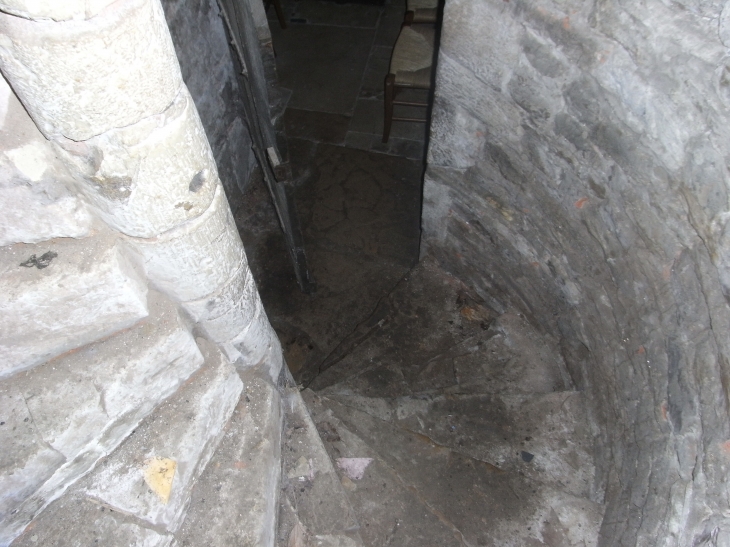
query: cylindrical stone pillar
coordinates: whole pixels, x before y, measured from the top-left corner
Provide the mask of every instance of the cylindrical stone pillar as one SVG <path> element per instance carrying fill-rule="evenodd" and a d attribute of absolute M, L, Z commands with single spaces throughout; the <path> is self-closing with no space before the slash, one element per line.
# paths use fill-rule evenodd
<path fill-rule="evenodd" d="M 244 250 L 220 183 L 210 147 L 190 95 L 184 84 L 159 0 L 0 0 L 0 51 L 0 68 L 44 135 L 56 144 L 60 155 L 73 171 L 80 192 L 102 220 L 118 232 L 139 258 L 152 284 L 177 300 L 205 334 L 245 365 L 255 365 L 267 356 L 280 354 L 280 347 L 262 307 L 246 261 Z M 278 374 L 281 356 L 271 360 Z"/>

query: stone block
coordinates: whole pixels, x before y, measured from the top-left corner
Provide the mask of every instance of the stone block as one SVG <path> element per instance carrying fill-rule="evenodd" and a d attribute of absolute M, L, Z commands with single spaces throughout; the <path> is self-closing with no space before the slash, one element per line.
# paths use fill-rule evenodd
<path fill-rule="evenodd" d="M 96 15 L 115 0 L 67 0 L 60 2 L 53 0 L 1 0 L 0 5 L 0 10 L 27 19 L 51 19 L 57 21 L 87 19 Z"/>
<path fill-rule="evenodd" d="M 179 66 L 159 2 L 147 0 L 121 0 L 110 5 L 90 20 L 65 22 L 35 21 L 0 13 L 0 66 L 24 105 L 46 137 L 51 138 L 65 137 L 75 141 L 82 141 L 113 128 L 131 125 L 148 116 L 162 112 L 172 103 L 182 84 Z"/>
<path fill-rule="evenodd" d="M 210 464 L 201 477 L 193 491 L 188 515 L 176 537 L 179 545 L 207 545 L 211 547 L 222 547 L 232 545 L 248 545 L 260 547 L 271 547 L 275 545 L 281 463 L 281 403 L 278 391 L 267 377 L 267 371 L 252 369 L 242 374 L 245 391 L 233 414 L 228 428 Z"/>
<path fill-rule="evenodd" d="M 295 508 L 296 517 L 295 521 L 305 528 L 309 533 L 318 536 L 348 534 L 355 536 L 353 545 L 362 545 L 362 541 L 356 531 L 359 527 L 355 514 L 321 438 L 297 387 L 289 389 L 284 400 L 285 418 L 284 445 L 282 452 L 284 478 L 282 480 L 282 491 L 288 502 L 281 505 Z M 281 538 L 290 537 L 294 529 L 282 522 L 279 527 L 279 534 Z"/>
<path fill-rule="evenodd" d="M 35 425 L 23 395 L 16 387 L 3 382 L 0 386 L 0 440 L 3 448 L 0 458 L 0 523 L 5 524 L 7 520 L 26 498 L 34 492 L 38 484 L 47 480 L 65 461 L 64 456 L 45 443 Z M 6 536 L 4 528 L 0 535 L 0 544 L 13 538 Z"/>
<path fill-rule="evenodd" d="M 50 182 L 30 186 L 23 184 L 7 187 L 0 187 L 0 247 L 17 243 L 37 243 L 54 238 L 81 238 L 90 234 L 92 217 L 82 203 L 59 185 Z M 47 202 L 43 199 L 50 193 L 57 193 L 57 197 Z"/>
<path fill-rule="evenodd" d="M 146 299 L 147 289 L 145 283 L 118 248 L 115 239 L 107 234 L 81 240 L 59 239 L 36 245 L 18 244 L 0 249 L 0 291 L 4 296 L 0 306 L 0 378 L 27 369 L 70 350 L 129 327 L 148 315 Z"/>
<path fill-rule="evenodd" d="M 183 324 L 173 303 L 158 293 L 150 293 L 150 317 L 131 329 L 126 330 L 111 338 L 85 347 L 78 351 L 0 382 L 0 420 L 7 424 L 0 427 L 0 436 L 4 446 L 13 447 L 2 459 L 0 485 L 0 526 L 9 534 L 22 530 L 39 510 L 65 490 L 68 486 L 92 468 L 96 461 L 116 448 L 160 402 L 173 394 L 204 361 L 194 340 Z"/>
<path fill-rule="evenodd" d="M 216 348 L 202 339 L 198 339 L 207 363 L 177 394 L 164 404 L 122 444 L 120 448 L 95 471 L 85 492 L 92 498 L 113 509 L 137 517 L 159 529 L 176 530 L 184 518 L 193 485 L 206 467 L 224 433 L 224 429 L 239 399 L 243 385 L 235 369 Z M 175 469 L 168 500 L 152 491 L 145 479 L 145 469 L 155 458 L 175 461 Z"/>
<path fill-rule="evenodd" d="M 84 206 L 68 189 L 71 177 L 51 146 L 38 129 L 4 79 L 0 75 L 0 246 L 21 242 L 34 243 L 57 237 L 84 237 L 89 235 L 92 218 Z"/>
<path fill-rule="evenodd" d="M 182 301 L 195 300 L 214 293 L 222 289 L 246 261 L 244 250 L 221 185 L 217 183 L 215 196 L 211 205 L 203 215 L 157 237 L 148 239 L 134 238 L 126 238 L 130 246 L 139 254 L 151 281 L 161 290 Z"/>
<path fill-rule="evenodd" d="M 137 547 L 170 547 L 174 537 L 143 526 L 139 522 L 91 501 L 76 492 L 71 492 L 49 506 L 34 522 L 29 528 L 12 543 L 13 547 L 36 547 L 40 545 L 47 545 L 75 547 L 85 545 Z"/>
<path fill-rule="evenodd" d="M 283 363 L 283 357 L 281 345 L 277 335 L 270 323 L 263 307 L 259 306 L 256 314 L 246 329 L 233 339 L 220 345 L 223 350 L 233 358 L 238 366 L 245 368 L 257 366 L 265 363 L 273 380 L 277 379 Z"/>
<path fill-rule="evenodd" d="M 222 289 L 214 294 L 198 300 L 182 303 L 183 307 L 202 328 L 210 338 L 218 342 L 224 342 L 235 338 L 248 328 L 261 309 L 262 305 L 254 279 L 247 265 L 243 263 L 230 282 L 225 285 Z"/>
<path fill-rule="evenodd" d="M 98 210 L 100 217 L 115 229 L 129 236 L 147 238 L 156 236 L 204 213 L 210 205 L 215 194 L 218 178 L 215 162 L 201 122 L 187 89 L 183 86 L 174 101 L 164 112 L 147 117 L 134 125 L 108 131 L 79 145 L 65 145 L 65 158 L 75 170 L 83 174 L 86 182 L 81 188 L 89 202 Z"/>

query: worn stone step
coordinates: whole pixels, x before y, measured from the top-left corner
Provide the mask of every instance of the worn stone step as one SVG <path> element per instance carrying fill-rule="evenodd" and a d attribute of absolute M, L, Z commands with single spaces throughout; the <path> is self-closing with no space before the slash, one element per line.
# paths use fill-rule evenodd
<path fill-rule="evenodd" d="M 497 314 L 458 280 L 446 274 L 429 260 L 418 264 L 374 309 L 371 316 L 363 321 L 321 364 L 319 374 L 308 386 L 317 391 L 338 383 L 372 379 L 371 385 L 361 385 L 377 396 L 396 396 L 410 392 L 422 371 L 433 357 L 461 344 L 484 337 L 486 329 Z"/>
<path fill-rule="evenodd" d="M 348 429 L 357 436 L 395 472 L 401 482 L 415 493 L 431 511 L 450 526 L 466 545 L 580 545 L 582 541 L 587 546 L 596 545 L 603 507 L 587 499 L 576 497 L 565 491 L 556 489 L 517 472 L 504 471 L 490 464 L 435 442 L 427 436 L 407 430 L 322 396 L 318 404 L 324 407 Z M 308 407 L 313 408 L 313 394 L 307 397 Z M 563 514 L 558 509 L 565 506 Z"/>
<path fill-rule="evenodd" d="M 12 547 L 35 547 L 42 546 L 65 547 L 99 546 L 110 547 L 169 547 L 174 539 L 171 534 L 162 533 L 147 526 L 145 522 L 130 516 L 111 510 L 103 505 L 96 503 L 74 488 L 73 490 L 54 502 L 12 543 Z"/>
<path fill-rule="evenodd" d="M 235 369 L 215 347 L 204 339 L 197 339 L 205 358 L 205 365 L 171 398 L 134 431 L 120 447 L 93 472 L 83 490 L 88 497 L 112 509 L 136 517 L 159 530 L 176 531 L 184 518 L 194 484 L 210 460 L 224 432 L 224 428 L 237 404 L 243 385 Z"/>
<path fill-rule="evenodd" d="M 335 386 L 369 397 L 393 397 L 457 387 L 476 386 L 481 390 L 545 393 L 573 389 L 573 384 L 556 341 L 531 324 L 523 314 L 511 309 L 503 309 L 495 302 L 487 302 L 458 280 L 446 274 L 426 259 L 417 265 L 379 305 L 371 317 L 359 325 L 348 341 L 344 341 L 320 364 L 320 374 L 308 385 L 317 392 L 326 392 Z"/>
<path fill-rule="evenodd" d="M 587 407 L 582 392 L 555 392 L 546 394 L 473 393 L 463 394 L 421 394 L 393 399 L 369 398 L 351 394 L 328 393 L 328 398 L 404 429 L 427 437 L 435 443 L 478 460 L 487 462 L 504 470 L 520 473 L 532 480 L 569 493 L 575 496 L 598 500 L 603 495 L 595 490 L 595 467 L 593 461 L 593 440 L 595 436 L 586 419 Z"/>
<path fill-rule="evenodd" d="M 133 327 L 116 335 L 0 381 L 0 445 L 4 447 L 0 463 L 0 543 L 6 543 L 18 534 L 42 508 L 118 446 L 159 403 L 174 393 L 203 362 L 203 357 L 180 317 L 174 304 L 158 293 L 151 291 L 148 301 L 150 316 Z"/>
<path fill-rule="evenodd" d="M 284 399 L 285 419 L 282 450 L 282 499 L 280 513 L 278 546 L 286 547 L 298 541 L 304 545 L 345 545 L 355 547 L 363 545 L 358 531 L 360 527 L 338 476 L 297 388 L 289 388 Z"/>
<path fill-rule="evenodd" d="M 226 547 L 230 546 L 273 547 L 275 542 L 281 466 L 281 399 L 277 388 L 270 378 L 270 365 L 265 364 L 240 372 L 245 388 L 226 428 L 222 439 L 211 461 L 193 489 L 187 517 L 176 535 L 175 545 L 181 547 Z"/>
<path fill-rule="evenodd" d="M 112 235 L 99 233 L 95 236 L 79 240 L 69 238 L 57 239 L 34 245 L 20 243 L 0 249 L 0 293 L 4 295 L 0 305 L 0 378 L 7 377 L 71 350 L 105 337 L 131 326 L 148 315 L 146 298 L 147 288 L 144 279 L 133 268 L 118 248 L 116 239 Z"/>
<path fill-rule="evenodd" d="M 337 473 L 351 503 L 361 526 L 359 532 L 365 547 L 397 546 L 402 547 L 438 546 L 443 547 L 462 547 L 463 543 L 455 527 L 429 506 L 419 493 L 403 480 L 392 466 L 376 451 L 355 434 L 334 414 L 325 401 L 309 390 L 304 390 L 302 394 L 330 457 L 335 464 Z M 353 468 L 353 458 L 360 459 L 362 470 Z M 300 542 L 296 547 L 311 547 L 306 543 Z M 342 467 L 337 466 L 338 461 Z"/>

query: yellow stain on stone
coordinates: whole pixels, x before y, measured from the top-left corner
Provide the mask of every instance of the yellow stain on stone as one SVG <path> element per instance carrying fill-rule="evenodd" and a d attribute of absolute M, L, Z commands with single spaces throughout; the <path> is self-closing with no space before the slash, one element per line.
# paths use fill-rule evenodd
<path fill-rule="evenodd" d="M 159 497 L 163 504 L 167 504 L 171 495 L 172 485 L 177 464 L 175 460 L 167 458 L 152 458 L 146 462 L 146 466 L 144 470 L 144 479 L 149 488 Z"/>

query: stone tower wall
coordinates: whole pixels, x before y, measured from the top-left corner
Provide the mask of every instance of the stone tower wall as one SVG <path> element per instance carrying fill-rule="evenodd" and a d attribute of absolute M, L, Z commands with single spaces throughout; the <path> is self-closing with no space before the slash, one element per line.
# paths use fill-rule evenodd
<path fill-rule="evenodd" d="M 595 481 L 594 497 L 608 504 L 600 545 L 727 545 L 730 537 L 718 537 L 720 522 L 728 529 L 727 469 L 730 464 L 728 397 L 730 393 L 730 254 L 728 188 L 728 160 L 730 156 L 729 11 L 724 2 L 700 1 L 447 0 L 444 11 L 423 209 L 423 251 L 464 279 L 496 306 L 515 306 L 536 326 L 557 338 L 576 387 L 591 393 L 595 412 L 597 457 L 602 466 Z"/>

